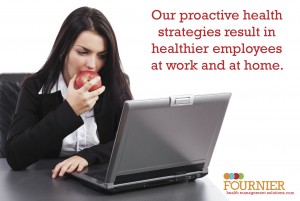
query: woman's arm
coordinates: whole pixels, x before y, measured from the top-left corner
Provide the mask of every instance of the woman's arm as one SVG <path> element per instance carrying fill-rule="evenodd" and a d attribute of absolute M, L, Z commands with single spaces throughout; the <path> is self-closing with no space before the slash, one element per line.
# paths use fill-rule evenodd
<path fill-rule="evenodd" d="M 79 152 L 75 155 L 57 164 L 52 171 L 52 178 L 56 178 L 58 176 L 62 177 L 66 173 L 70 173 L 74 171 L 78 171 L 79 172 L 83 170 L 83 168 L 89 165 L 94 164 L 96 160 L 100 163 L 108 163 L 110 158 L 114 142 L 115 141 L 110 141 L 109 143 L 96 145 L 92 147 L 83 150 Z"/>
<path fill-rule="evenodd" d="M 6 144 L 7 160 L 12 169 L 17 170 L 22 170 L 42 158 L 58 144 L 60 144 L 63 138 L 74 131 L 83 124 L 81 117 L 77 116 L 67 101 L 63 101 L 56 109 L 50 112 L 45 116 L 41 118 L 41 102 L 38 93 L 39 89 L 33 80 L 24 84 L 20 92 L 17 104 L 15 116 L 14 116 L 8 135 Z"/>

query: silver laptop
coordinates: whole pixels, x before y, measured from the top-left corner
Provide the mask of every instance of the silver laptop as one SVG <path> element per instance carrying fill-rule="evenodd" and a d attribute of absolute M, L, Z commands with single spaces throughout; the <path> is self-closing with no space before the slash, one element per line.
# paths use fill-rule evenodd
<path fill-rule="evenodd" d="M 189 181 L 193 181 L 208 174 L 208 169 L 225 114 L 232 93 L 219 93 L 221 94 L 197 95 L 189 95 L 173 96 L 166 98 L 143 100 L 135 100 L 125 101 L 112 153 L 109 163 L 105 164 L 92 165 L 79 173 L 75 172 L 70 175 L 77 178 L 84 184 L 88 185 L 93 188 L 114 192 L 139 188 L 144 188 L 166 184 Z"/>

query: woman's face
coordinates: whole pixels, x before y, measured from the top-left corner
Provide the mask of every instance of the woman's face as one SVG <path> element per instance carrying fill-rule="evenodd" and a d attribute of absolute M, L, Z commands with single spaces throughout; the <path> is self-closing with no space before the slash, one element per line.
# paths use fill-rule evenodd
<path fill-rule="evenodd" d="M 97 33 L 93 31 L 83 31 L 77 38 L 70 50 L 65 59 L 63 72 L 63 76 L 65 81 L 67 85 L 73 76 L 81 71 L 88 70 L 92 71 L 97 72 L 104 66 L 107 53 L 107 45 L 105 39 Z"/>

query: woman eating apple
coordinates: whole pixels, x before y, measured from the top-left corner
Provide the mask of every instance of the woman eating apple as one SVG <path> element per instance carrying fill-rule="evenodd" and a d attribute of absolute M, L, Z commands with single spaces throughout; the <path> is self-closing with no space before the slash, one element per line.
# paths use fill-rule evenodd
<path fill-rule="evenodd" d="M 22 170 L 43 158 L 63 158 L 61 162 L 56 165 L 52 171 L 52 177 L 55 178 L 74 171 L 82 171 L 84 167 L 97 163 L 101 163 L 109 161 L 124 101 L 133 98 L 124 73 L 122 72 L 115 34 L 107 18 L 99 11 L 93 8 L 81 7 L 70 13 L 63 23 L 52 48 L 50 55 L 40 70 L 32 75 L 23 82 L 19 96 L 16 109 L 6 142 L 7 160 L 13 170 Z M 78 81 L 81 77 L 85 81 Z M 83 76 L 91 76 L 86 78 Z"/>

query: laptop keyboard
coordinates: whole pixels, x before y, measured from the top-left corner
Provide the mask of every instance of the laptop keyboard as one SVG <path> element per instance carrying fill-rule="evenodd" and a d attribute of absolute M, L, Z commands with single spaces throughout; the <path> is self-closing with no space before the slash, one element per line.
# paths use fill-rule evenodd
<path fill-rule="evenodd" d="M 105 181 L 107 171 L 105 170 L 101 171 L 93 172 L 89 172 L 85 173 L 87 175 L 93 178 L 103 181 Z"/>

